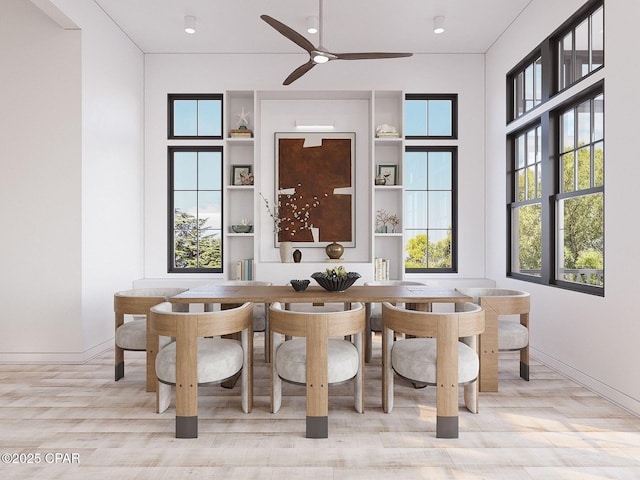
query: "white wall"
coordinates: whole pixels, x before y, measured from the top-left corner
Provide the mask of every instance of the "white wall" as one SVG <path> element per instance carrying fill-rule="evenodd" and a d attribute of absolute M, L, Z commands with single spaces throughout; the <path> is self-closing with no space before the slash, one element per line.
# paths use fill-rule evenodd
<path fill-rule="evenodd" d="M 636 203 L 637 180 L 640 176 L 640 165 L 633 154 L 637 129 L 632 112 L 638 111 L 637 80 L 640 68 L 633 60 L 633 45 L 629 42 L 628 33 L 633 30 L 640 11 L 640 3 L 634 0 L 608 1 L 605 6 L 605 69 L 588 82 L 605 77 L 605 255 L 606 283 L 604 298 L 506 279 L 505 154 L 505 74 L 583 4 L 583 0 L 534 0 L 525 11 L 487 54 L 487 112 L 487 272 L 500 286 L 528 290 L 532 293 L 531 342 L 534 356 L 635 412 L 640 414 L 640 387 L 634 367 L 640 363 L 640 350 L 637 345 L 640 337 L 640 324 L 634 312 L 640 257 L 637 253 L 636 238 L 639 230 L 637 216 L 632 210 Z"/>
<path fill-rule="evenodd" d="M 444 278 L 485 278 L 484 249 L 484 93 L 484 55 L 417 55 L 411 58 L 354 62 L 332 62 L 315 68 L 288 88 L 281 86 L 283 79 L 295 68 L 306 60 L 304 55 L 146 55 L 145 93 L 146 131 L 145 148 L 145 277 L 150 278 L 185 278 L 184 274 L 166 274 L 167 182 L 167 93 L 195 93 L 222 92 L 228 90 L 289 91 L 329 91 L 396 90 L 419 93 L 459 93 L 459 226 L 460 230 L 459 273 Z M 296 114 L 288 101 L 278 107 L 276 101 L 264 105 L 272 115 L 279 115 L 272 125 L 263 111 L 260 120 L 268 131 L 256 148 L 266 157 L 273 151 L 271 133 L 282 125 L 276 122 L 290 120 Z M 341 124 L 349 131 L 358 131 L 358 138 L 369 136 L 366 114 L 362 114 L 366 107 L 362 105 L 355 111 L 362 125 L 354 125 L 347 120 Z M 342 113 L 337 106 L 334 111 L 338 121 L 354 107 L 345 105 Z M 358 240 L 358 245 L 367 252 L 369 242 Z M 367 258 L 365 254 L 351 252 L 353 258 Z M 302 260 L 314 258 L 314 253 L 305 253 Z M 272 169 L 274 161 L 270 158 L 265 168 Z M 269 253 L 275 258 L 275 250 L 264 253 L 270 258 Z M 256 189 L 266 188 L 262 182 Z"/>
<path fill-rule="evenodd" d="M 18 0 L 5 0 L 2 5 L 0 20 L 0 87 L 4 94 L 0 127 L 2 148 L 0 152 L 0 209 L 3 227 L 0 242 L 2 317 L 0 325 L 0 359 L 14 358 L 21 359 L 24 352 L 77 352 L 82 346 L 81 313 L 81 140 L 81 73 L 79 59 L 81 48 L 79 31 L 64 31 L 29 2 Z"/>
<path fill-rule="evenodd" d="M 2 135 L 0 206 L 4 226 L 0 241 L 1 279 L 3 312 L 0 324 L 0 361 L 80 362 L 113 344 L 113 291 L 131 287 L 133 280 L 142 274 L 142 243 L 143 66 L 142 55 L 93 3 L 76 0 L 60 0 L 55 2 L 83 31 L 62 29 L 33 4 L 23 0 L 3 0 L 0 22 L 0 81 L 5 96 L 0 124 Z"/>

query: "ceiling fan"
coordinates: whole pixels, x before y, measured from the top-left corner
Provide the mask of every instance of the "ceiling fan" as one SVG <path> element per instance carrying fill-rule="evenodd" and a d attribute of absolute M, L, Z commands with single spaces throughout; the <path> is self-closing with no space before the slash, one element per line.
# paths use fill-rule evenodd
<path fill-rule="evenodd" d="M 331 60 L 352 60 L 375 59 L 410 57 L 412 53 L 369 52 L 361 53 L 335 53 L 327 51 L 322 45 L 323 23 L 323 0 L 319 0 L 319 45 L 316 47 L 305 37 L 281 22 L 267 15 L 262 15 L 259 17 L 284 36 L 308 52 L 310 57 L 309 61 L 298 67 L 284 80 L 283 85 L 289 85 L 313 68 L 315 65 L 325 63 Z"/>

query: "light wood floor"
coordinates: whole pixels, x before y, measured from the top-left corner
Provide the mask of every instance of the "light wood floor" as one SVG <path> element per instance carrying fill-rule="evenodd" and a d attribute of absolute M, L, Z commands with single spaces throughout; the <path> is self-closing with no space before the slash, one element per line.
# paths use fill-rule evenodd
<path fill-rule="evenodd" d="M 470 414 L 460 403 L 460 439 L 436 439 L 435 434 L 435 397 L 433 387 L 415 391 L 407 382 L 396 381 L 395 409 L 389 415 L 381 411 L 380 344 L 374 345 L 374 359 L 366 368 L 367 395 L 365 415 L 354 412 L 351 384 L 330 388 L 329 439 L 306 439 L 304 388 L 285 385 L 282 410 L 276 415 L 269 413 L 268 369 L 261 350 L 262 338 L 256 338 L 254 412 L 245 416 L 241 411 L 238 387 L 228 391 L 217 386 L 201 387 L 199 402 L 199 439 L 174 439 L 174 407 L 160 415 L 154 413 L 155 395 L 144 391 L 144 353 L 125 352 L 125 379 L 113 382 L 113 352 L 109 351 L 83 365 L 0 365 L 0 453 L 40 454 L 40 464 L 0 464 L 0 478 L 7 479 L 225 479 L 378 479 L 551 480 L 640 479 L 640 419 L 534 361 L 529 383 L 518 378 L 517 353 L 500 356 L 500 393 L 481 393 L 479 415 Z M 70 454 L 65 460 L 79 459 L 79 464 L 54 464 L 56 454 Z"/>

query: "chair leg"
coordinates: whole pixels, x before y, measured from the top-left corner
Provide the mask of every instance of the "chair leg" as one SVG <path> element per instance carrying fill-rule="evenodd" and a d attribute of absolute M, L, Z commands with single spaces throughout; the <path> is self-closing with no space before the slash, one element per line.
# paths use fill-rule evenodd
<path fill-rule="evenodd" d="M 464 400 L 466 408 L 472 413 L 478 413 L 479 403 L 479 382 L 477 378 L 471 383 L 464 385 Z M 478 343 L 477 336 L 461 337 L 461 341 L 469 346 L 478 354 Z"/>
<path fill-rule="evenodd" d="M 115 369 L 114 376 L 116 381 L 124 377 L 124 352 L 121 348 L 116 345 L 115 348 Z"/>
<path fill-rule="evenodd" d="M 520 350 L 520 377 L 529 382 L 529 343 L 528 343 L 524 348 Z M 529 329 L 529 313 L 525 313 L 520 315 L 520 323 Z"/>
<path fill-rule="evenodd" d="M 124 377 L 124 352 L 114 341 L 115 347 L 115 354 L 114 363 L 115 369 L 114 376 L 116 381 Z M 124 324 L 124 314 L 120 313 L 116 313 L 114 325 L 115 325 L 114 334 L 120 326 Z"/>
<path fill-rule="evenodd" d="M 156 394 L 157 406 L 157 413 L 162 413 L 166 411 L 170 404 L 171 400 L 171 385 L 166 384 L 158 381 Z"/>
<path fill-rule="evenodd" d="M 389 413 L 392 411 L 394 402 L 394 373 L 391 364 L 391 351 L 393 347 L 393 340 L 394 332 L 383 326 L 382 337 L 382 403 L 384 413 Z"/>
<path fill-rule="evenodd" d="M 358 413 L 364 413 L 365 403 L 364 374 L 364 366 L 363 335 L 362 331 L 354 335 L 354 343 L 358 352 L 359 362 L 359 366 L 358 371 L 354 380 L 355 381 L 354 388 L 354 396 L 355 408 Z"/>
<path fill-rule="evenodd" d="M 241 388 L 241 394 L 242 408 L 244 413 L 250 413 L 252 409 L 253 398 L 252 377 L 252 358 L 251 354 L 253 346 L 249 338 L 251 335 L 251 340 L 253 333 L 246 329 L 244 329 L 241 333 L 241 342 L 243 350 L 243 364 L 240 376 Z"/>
<path fill-rule="evenodd" d="M 278 375 L 276 368 L 276 353 L 278 348 L 282 342 L 281 334 L 271 333 L 270 337 L 271 355 L 271 366 L 270 370 L 271 374 L 271 388 L 270 393 L 271 413 L 277 413 L 281 407 L 282 387 L 282 381 Z"/>

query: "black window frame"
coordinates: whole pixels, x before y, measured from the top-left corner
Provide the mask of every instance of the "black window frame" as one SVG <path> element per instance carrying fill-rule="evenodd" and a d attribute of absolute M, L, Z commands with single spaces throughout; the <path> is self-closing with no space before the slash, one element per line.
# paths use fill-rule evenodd
<path fill-rule="evenodd" d="M 451 268 L 408 268 L 405 266 L 404 253 L 404 245 L 406 245 L 407 238 L 406 234 L 407 230 L 406 226 L 404 227 L 403 240 L 403 269 L 406 274 L 422 274 L 427 273 L 431 274 L 440 273 L 458 273 L 458 146 L 417 145 L 405 146 L 405 153 L 410 152 L 446 152 L 451 153 L 451 197 L 452 220 L 451 231 Z M 403 180 L 403 196 L 408 191 Z"/>
<path fill-rule="evenodd" d="M 569 32 L 599 9 L 604 7 L 604 0 L 591 0 L 582 7 L 507 74 L 507 124 L 525 117 L 523 125 L 507 133 L 506 178 L 507 203 L 506 208 L 507 227 L 506 276 L 515 279 L 600 296 L 605 296 L 605 286 L 594 286 L 582 283 L 571 282 L 558 278 L 557 253 L 558 242 L 557 201 L 572 196 L 561 192 L 560 136 L 560 116 L 569 109 L 578 105 L 586 100 L 605 93 L 604 78 L 591 84 L 584 81 L 604 68 L 604 49 L 602 55 L 602 64 L 564 88 L 559 88 L 558 42 Z M 515 138 L 538 123 L 541 127 L 542 209 L 542 265 L 539 277 L 512 271 L 513 249 L 518 247 L 514 243 L 517 237 L 513 232 L 512 210 L 517 204 L 515 182 Z M 513 77 L 537 52 L 541 51 L 542 65 L 542 102 L 535 108 L 528 111 L 521 117 L 513 118 Z M 570 89 L 576 92 L 556 105 L 549 107 L 548 101 L 553 99 L 560 93 Z M 605 184 L 604 180 L 601 190 L 604 196 Z M 606 136 L 603 135 L 602 144 L 606 143 Z M 588 193 L 599 189 L 588 189 Z M 533 111 L 539 107 L 539 114 Z M 581 89 L 580 84 L 587 85 Z"/>
<path fill-rule="evenodd" d="M 405 135 L 405 139 L 410 140 L 442 139 L 447 139 L 454 140 L 458 138 L 458 94 L 435 94 L 409 93 L 405 95 L 405 101 L 410 100 L 423 100 L 427 101 L 434 100 L 447 100 L 451 101 L 451 135 Z"/>
<path fill-rule="evenodd" d="M 168 94 L 167 101 L 168 101 L 167 108 L 168 121 L 167 122 L 168 127 L 167 138 L 171 140 L 210 139 L 223 139 L 224 126 L 223 119 L 224 103 L 223 94 L 211 93 L 207 94 Z M 204 100 L 219 100 L 221 104 L 220 113 L 220 122 L 221 128 L 220 135 L 174 135 L 174 102 L 177 100 L 193 100 L 197 101 Z"/>
<path fill-rule="evenodd" d="M 198 146 L 169 146 L 168 149 L 167 165 L 168 169 L 167 176 L 167 210 L 168 214 L 167 221 L 167 273 L 223 273 L 224 267 L 224 237 L 221 227 L 220 242 L 220 250 L 221 266 L 218 268 L 209 268 L 193 267 L 183 268 L 175 267 L 174 262 L 175 258 L 174 227 L 174 188 L 173 161 L 175 152 L 219 152 L 224 160 L 223 150 L 223 146 L 202 145 Z M 224 167 L 223 162 L 221 162 L 221 225 L 224 226 L 224 177 L 223 179 Z"/>

